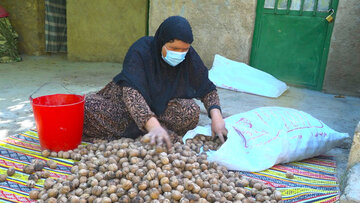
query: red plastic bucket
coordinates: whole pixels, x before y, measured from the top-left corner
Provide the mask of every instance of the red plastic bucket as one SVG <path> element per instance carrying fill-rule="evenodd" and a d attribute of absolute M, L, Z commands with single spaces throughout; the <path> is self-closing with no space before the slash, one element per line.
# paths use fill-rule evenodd
<path fill-rule="evenodd" d="M 48 149 L 52 151 L 65 151 L 75 149 L 81 142 L 83 130 L 84 114 L 85 95 L 67 94 L 54 94 L 52 95 L 47 95 L 34 98 L 30 97 L 30 101 L 32 105 L 36 126 L 37 127 L 40 144 L 43 149 Z"/>

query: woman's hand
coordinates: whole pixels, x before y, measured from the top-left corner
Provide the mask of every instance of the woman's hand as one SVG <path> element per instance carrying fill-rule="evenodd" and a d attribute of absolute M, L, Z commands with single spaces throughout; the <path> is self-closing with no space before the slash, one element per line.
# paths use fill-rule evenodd
<path fill-rule="evenodd" d="M 165 143 L 168 149 L 172 148 L 171 147 L 171 142 L 168 134 L 166 130 L 163 128 L 155 117 L 151 117 L 147 122 L 145 125 L 145 127 L 148 131 L 148 132 L 144 137 L 145 140 L 150 140 L 150 143 L 153 145 L 157 144 L 158 145 L 163 145 L 165 141 Z"/>
<path fill-rule="evenodd" d="M 225 123 L 222 117 L 221 113 L 219 109 L 212 109 L 210 112 L 212 123 L 211 122 L 212 137 L 218 136 L 221 142 L 224 143 L 227 136 L 228 131 L 227 130 L 225 126 Z"/>

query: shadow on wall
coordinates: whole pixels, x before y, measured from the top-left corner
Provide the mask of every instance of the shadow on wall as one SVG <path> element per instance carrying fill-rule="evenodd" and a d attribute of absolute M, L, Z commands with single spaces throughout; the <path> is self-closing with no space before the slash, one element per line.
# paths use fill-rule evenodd
<path fill-rule="evenodd" d="M 30 101 L 26 101 L 19 99 L 13 99 L 10 101 L 7 99 L 0 97 L 0 102 L 11 103 L 11 105 L 8 105 L 0 111 L 0 139 L 3 139 L 9 136 L 14 135 L 16 134 L 35 127 L 35 122 L 34 120 L 32 108 L 30 104 Z"/>

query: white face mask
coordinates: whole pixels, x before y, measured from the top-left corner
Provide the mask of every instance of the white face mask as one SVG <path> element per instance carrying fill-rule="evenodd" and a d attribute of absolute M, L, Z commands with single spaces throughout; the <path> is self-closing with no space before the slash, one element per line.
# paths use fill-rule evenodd
<path fill-rule="evenodd" d="M 184 60 L 186 55 L 188 51 L 184 52 L 180 52 L 172 51 L 168 50 L 164 45 L 166 52 L 166 57 L 165 57 L 161 54 L 164 61 L 168 63 L 170 65 L 174 67 L 180 63 Z"/>

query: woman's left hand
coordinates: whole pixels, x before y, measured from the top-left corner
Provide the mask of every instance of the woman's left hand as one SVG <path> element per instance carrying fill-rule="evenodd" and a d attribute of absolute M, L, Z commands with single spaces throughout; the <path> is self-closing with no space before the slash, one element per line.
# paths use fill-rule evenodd
<path fill-rule="evenodd" d="M 228 133 L 227 129 L 226 129 L 224 120 L 219 109 L 212 109 L 210 112 L 212 123 L 211 122 L 212 137 L 218 136 L 221 142 L 224 143 Z"/>

